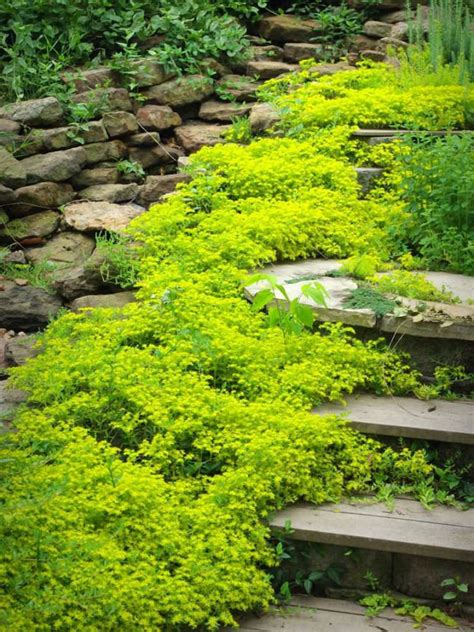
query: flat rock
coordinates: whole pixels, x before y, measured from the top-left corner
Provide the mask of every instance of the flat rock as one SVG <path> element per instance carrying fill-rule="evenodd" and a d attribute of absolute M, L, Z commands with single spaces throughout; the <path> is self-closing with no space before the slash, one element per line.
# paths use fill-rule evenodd
<path fill-rule="evenodd" d="M 137 120 L 132 113 L 123 111 L 104 112 L 103 119 L 103 123 L 108 135 L 112 138 L 134 133 L 139 130 L 139 126 Z"/>
<path fill-rule="evenodd" d="M 114 204 L 107 202 L 78 202 L 67 205 L 64 209 L 63 217 L 65 224 L 70 228 L 82 232 L 97 232 L 107 230 L 107 231 L 122 232 L 132 220 L 143 212 L 142 208 L 132 205 L 126 205 Z"/>
<path fill-rule="evenodd" d="M 0 327 L 17 330 L 30 331 L 35 330 L 46 325 L 51 318 L 54 317 L 62 306 L 62 302 L 58 296 L 50 293 L 45 290 L 30 285 L 24 286 L 19 286 L 11 281 L 6 280 L 1 282 L 5 290 L 0 292 Z"/>
<path fill-rule="evenodd" d="M 321 59 L 324 53 L 322 44 L 306 43 L 286 43 L 284 47 L 284 58 L 286 62 L 293 64 L 297 64 L 301 61 L 306 59 L 313 58 L 317 60 L 317 61 Z"/>
<path fill-rule="evenodd" d="M 164 144 L 159 144 L 161 145 L 138 147 L 129 147 L 129 153 L 130 159 L 138 163 L 145 169 L 158 165 L 164 165 L 176 163 L 179 157 L 185 153 L 176 147 Z"/>
<path fill-rule="evenodd" d="M 30 237 L 46 237 L 52 234 L 59 226 L 60 217 L 58 213 L 49 210 L 29 215 L 20 219 L 16 219 L 11 221 L 6 224 L 5 228 L 0 230 L 0 235 L 15 241 L 21 241 Z"/>
<path fill-rule="evenodd" d="M 0 146 L 14 145 L 22 141 L 20 135 L 21 128 L 20 124 L 10 119 L 4 119 L 0 118 Z"/>
<path fill-rule="evenodd" d="M 102 162 L 111 161 L 118 161 L 127 156 L 127 146 L 121 141 L 116 140 L 104 143 L 94 143 L 86 145 L 82 148 L 85 153 L 86 159 L 86 164 L 90 165 Z"/>
<path fill-rule="evenodd" d="M 256 134 L 271 128 L 280 121 L 280 114 L 273 105 L 266 103 L 258 103 L 252 107 L 249 119 L 252 132 Z"/>
<path fill-rule="evenodd" d="M 71 301 L 81 296 L 94 294 L 103 291 L 105 284 L 101 272 L 101 267 L 104 261 L 103 257 L 96 249 L 91 256 L 79 266 L 63 268 L 55 273 L 54 287 L 62 297 L 68 301 Z"/>
<path fill-rule="evenodd" d="M 0 117 L 4 117 L 31 127 L 48 127 L 60 124 L 63 118 L 63 110 L 61 105 L 55 97 L 45 97 L 45 98 L 23 101 L 18 103 L 6 105 L 0 109 Z"/>
<path fill-rule="evenodd" d="M 356 67 L 351 65 L 346 62 L 338 62 L 336 63 L 322 63 L 311 67 L 310 71 L 316 73 L 321 76 L 330 76 L 336 74 L 340 72 L 345 72 L 352 71 L 356 70 Z"/>
<path fill-rule="evenodd" d="M 299 66 L 288 64 L 283 62 L 269 61 L 252 61 L 247 64 L 247 75 L 252 76 L 257 76 L 260 80 L 265 80 L 277 77 L 281 75 L 299 70 Z"/>
<path fill-rule="evenodd" d="M 178 184 L 190 181 L 190 176 L 186 174 L 170 174 L 172 175 L 154 176 L 148 176 L 145 184 L 141 186 L 137 199 L 137 202 L 143 206 L 147 206 L 151 203 L 158 201 L 162 196 L 173 192 Z"/>
<path fill-rule="evenodd" d="M 14 190 L 10 188 L 0 184 L 0 205 L 6 205 L 4 204 L 14 203 L 16 200 L 16 194 Z"/>
<path fill-rule="evenodd" d="M 83 147 L 73 149 L 48 153 L 29 157 L 22 160 L 21 164 L 26 172 L 28 184 L 34 184 L 40 182 L 59 182 L 67 180 L 80 172 L 82 166 L 86 163 L 87 156 Z"/>
<path fill-rule="evenodd" d="M 383 174 L 384 170 L 381 168 L 374 168 L 365 167 L 361 168 L 356 168 L 357 175 L 358 181 L 361 187 L 363 194 L 367 194 L 375 184 L 376 180 L 380 178 Z"/>
<path fill-rule="evenodd" d="M 0 146 L 0 184 L 13 189 L 20 187 L 26 184 L 27 176 L 25 168 L 21 161 L 19 161 L 8 151 L 4 148 Z"/>
<path fill-rule="evenodd" d="M 155 130 L 160 131 L 172 128 L 181 125 L 182 121 L 180 115 L 172 110 L 169 106 L 163 105 L 147 105 L 139 109 L 136 114 L 139 125 L 146 130 Z"/>
<path fill-rule="evenodd" d="M 308 42 L 316 34 L 321 32 L 321 24 L 314 20 L 302 20 L 296 17 L 288 15 L 277 15 L 263 18 L 259 25 L 259 33 L 262 37 L 271 41 L 280 43 L 291 42 Z"/>
<path fill-rule="evenodd" d="M 399 40 L 408 41 L 409 35 L 409 27 L 407 22 L 401 21 L 402 22 L 395 23 L 392 27 L 390 32 L 389 37 Z"/>
<path fill-rule="evenodd" d="M 83 264 L 92 254 L 95 248 L 95 239 L 79 233 L 66 231 L 55 235 L 43 246 L 39 248 L 28 248 L 26 251 L 26 257 L 28 261 L 34 264 L 49 262 L 60 268 L 69 267 L 76 267 Z"/>
<path fill-rule="evenodd" d="M 225 102 L 214 100 L 210 101 L 207 101 L 202 104 L 199 111 L 199 118 L 207 121 L 224 122 L 230 122 L 235 118 L 244 116 L 249 113 L 252 105 L 230 102 Z"/>
<path fill-rule="evenodd" d="M 380 39 L 379 38 L 387 37 L 391 36 L 392 26 L 384 22 L 377 21 L 373 20 L 369 20 L 363 24 L 363 34 L 369 37 Z"/>
<path fill-rule="evenodd" d="M 75 103 L 80 103 L 93 104 L 99 107 L 103 112 L 117 110 L 131 112 L 133 111 L 133 105 L 127 90 L 123 88 L 100 88 L 73 95 L 71 100 Z"/>
<path fill-rule="evenodd" d="M 181 107 L 202 101 L 212 95 L 214 91 L 214 83 L 212 79 L 204 75 L 197 74 L 184 76 L 171 80 L 150 88 L 144 92 L 145 98 L 160 105 L 168 105 L 172 107 Z"/>
<path fill-rule="evenodd" d="M 176 129 L 176 137 L 178 142 L 184 149 L 188 153 L 193 153 L 205 146 L 211 146 L 224 142 L 223 134 L 230 126 L 205 124 L 202 123 L 190 122 Z"/>
<path fill-rule="evenodd" d="M 9 212 L 12 217 L 22 217 L 43 208 L 44 209 L 58 208 L 74 199 L 75 193 L 71 185 L 66 183 L 46 182 L 39 183 L 20 188 L 16 190 L 16 204 L 9 208 Z"/>
<path fill-rule="evenodd" d="M 119 175 L 115 167 L 97 167 L 90 169 L 84 169 L 72 179 L 72 183 L 76 188 L 80 189 L 85 187 L 103 184 L 113 184 L 117 183 L 119 179 Z"/>
<path fill-rule="evenodd" d="M 76 299 L 72 302 L 70 307 L 73 312 L 77 312 L 83 309 L 104 308 L 117 308 L 119 309 L 136 300 L 134 291 L 126 291 L 125 292 L 121 292 L 109 294 L 82 296 Z"/>
<path fill-rule="evenodd" d="M 130 183 L 128 184 L 101 184 L 93 185 L 81 190 L 78 194 L 79 198 L 94 201 L 121 202 L 129 201 L 135 198 L 138 192 L 138 186 L 134 183 Z"/>
<path fill-rule="evenodd" d="M 158 131 L 147 131 L 139 134 L 135 134 L 127 138 L 127 145 L 134 147 L 144 147 L 157 146 L 161 144 L 161 137 Z"/>
<path fill-rule="evenodd" d="M 283 57 L 283 50 L 281 47 L 274 45 L 260 45 L 256 46 L 251 46 L 250 52 L 252 60 L 257 61 L 282 61 Z"/>
<path fill-rule="evenodd" d="M 83 70 L 72 73 L 64 73 L 63 78 L 66 83 L 74 86 L 76 92 L 79 93 L 85 92 L 91 89 L 103 87 L 103 86 L 113 84 L 115 80 L 115 76 L 111 68 L 105 66 L 87 70 Z"/>
<path fill-rule="evenodd" d="M 174 76 L 174 73 L 167 71 L 163 65 L 156 58 L 142 58 L 130 61 L 130 68 L 133 73 L 133 79 L 138 87 L 147 87 L 160 84 L 170 79 Z"/>
<path fill-rule="evenodd" d="M 229 74 L 222 77 L 217 83 L 216 92 L 222 99 L 240 101 L 255 101 L 257 88 L 261 85 L 261 82 L 257 82 L 251 78 L 235 74 Z"/>

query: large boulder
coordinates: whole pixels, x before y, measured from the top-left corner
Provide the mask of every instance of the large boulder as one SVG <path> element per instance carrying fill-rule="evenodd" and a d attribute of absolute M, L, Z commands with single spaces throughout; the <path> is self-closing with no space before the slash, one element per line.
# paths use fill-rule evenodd
<path fill-rule="evenodd" d="M 261 36 L 273 42 L 283 43 L 290 42 L 308 42 L 316 34 L 321 32 L 321 24 L 314 20 L 302 20 L 296 17 L 288 15 L 277 15 L 263 18 L 260 23 L 259 28 L 259 32 Z"/>
<path fill-rule="evenodd" d="M 66 231 L 55 235 L 43 246 L 39 248 L 28 248 L 26 251 L 26 257 L 29 262 L 35 264 L 49 262 L 59 269 L 67 267 L 76 267 L 82 265 L 92 254 L 95 248 L 95 239 L 80 233 Z"/>
<path fill-rule="evenodd" d="M 129 134 L 135 133 L 139 128 L 136 118 L 132 113 L 124 111 L 116 111 L 112 112 L 108 112 L 103 115 L 103 123 L 108 134 L 112 138 Z"/>
<path fill-rule="evenodd" d="M 178 142 L 184 149 L 188 153 L 193 153 L 205 146 L 212 146 L 224 142 L 223 135 L 229 128 L 229 126 L 221 125 L 204 124 L 197 122 L 190 122 L 176 129 L 176 137 Z"/>
<path fill-rule="evenodd" d="M 9 329 L 28 331 L 35 330 L 46 325 L 51 318 L 55 316 L 62 306 L 62 301 L 58 296 L 40 288 L 34 287 L 30 285 L 19 285 L 12 281 L 4 280 L 2 283 L 2 291 L 0 291 L 0 326 Z"/>
<path fill-rule="evenodd" d="M 133 200 L 137 196 L 138 190 L 138 186 L 134 183 L 129 183 L 127 184 L 102 184 L 92 185 L 80 191 L 78 196 L 82 199 L 86 199 L 92 201 L 105 201 L 115 203 Z"/>
<path fill-rule="evenodd" d="M 8 104 L 0 109 L 0 118 L 4 117 L 31 127 L 50 127 L 60 124 L 63 118 L 63 109 L 58 100 L 54 97 L 47 97 L 45 98 L 30 100 L 12 104 Z"/>
<path fill-rule="evenodd" d="M 249 117 L 251 129 L 253 133 L 260 133 L 273 127 L 280 120 L 280 116 L 275 107 L 267 103 L 260 103 L 253 106 Z"/>
<path fill-rule="evenodd" d="M 49 210 L 30 215 L 26 217 L 8 222 L 4 228 L 0 230 L 0 236 L 16 241 L 20 241 L 32 237 L 46 237 L 52 234 L 58 228 L 60 217 L 58 213 Z"/>
<path fill-rule="evenodd" d="M 70 307 L 73 312 L 77 312 L 82 309 L 105 308 L 117 308 L 119 309 L 136 300 L 134 291 L 125 291 L 116 293 L 96 295 L 82 296 L 76 299 L 71 303 Z"/>
<path fill-rule="evenodd" d="M 19 161 L 8 151 L 4 148 L 0 146 L 0 184 L 1 184 L 7 187 L 16 188 L 23 186 L 27 180 L 27 176 L 25 168 L 21 161 Z"/>
<path fill-rule="evenodd" d="M 239 103 L 210 100 L 212 101 L 207 101 L 202 104 L 199 111 L 199 118 L 207 121 L 224 122 L 230 122 L 235 118 L 244 116 L 249 113 L 252 105 Z"/>
<path fill-rule="evenodd" d="M 16 190 L 16 204 L 9 207 L 9 215 L 15 218 L 24 216 L 42 209 L 58 208 L 63 205 L 73 200 L 75 196 L 75 192 L 70 184 L 51 182 L 41 182 L 36 184 L 23 187 Z"/>
<path fill-rule="evenodd" d="M 68 205 L 64 208 L 63 215 L 65 224 L 71 229 L 83 232 L 92 232 L 107 231 L 122 232 L 134 218 L 141 214 L 145 209 L 136 205 L 123 205 L 106 202 L 77 202 Z"/>
<path fill-rule="evenodd" d="M 202 101 L 212 95 L 214 91 L 214 81 L 209 77 L 204 75 L 197 74 L 180 77 L 150 88 L 143 93 L 147 100 L 161 105 L 167 105 L 173 107 L 181 107 Z"/>
<path fill-rule="evenodd" d="M 28 184 L 34 184 L 40 182 L 61 182 L 69 179 L 81 171 L 81 167 L 87 162 L 87 156 L 84 148 L 80 147 L 79 148 L 36 155 L 22 160 L 21 164 L 26 173 Z"/>
<path fill-rule="evenodd" d="M 152 105 L 147 105 L 137 110 L 137 120 L 140 126 L 146 130 L 156 130 L 161 131 L 181 125 L 182 123 L 181 117 L 168 106 Z"/>
<path fill-rule="evenodd" d="M 141 205 L 146 207 L 150 204 L 159 200 L 163 195 L 168 194 L 174 191 L 179 183 L 190 181 L 190 176 L 186 174 L 169 174 L 171 175 L 155 176 L 148 176 L 145 184 L 141 187 L 136 201 Z"/>

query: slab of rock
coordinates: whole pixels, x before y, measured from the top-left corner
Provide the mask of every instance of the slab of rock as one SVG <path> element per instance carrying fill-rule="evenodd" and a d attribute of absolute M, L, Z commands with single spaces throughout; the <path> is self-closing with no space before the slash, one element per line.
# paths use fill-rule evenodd
<path fill-rule="evenodd" d="M 2 281 L 3 291 L 0 292 L 0 326 L 9 329 L 28 331 L 32 331 L 44 326 L 62 308 L 62 301 L 58 296 L 50 293 L 45 290 L 30 285 L 20 286 L 12 281 Z"/>
<path fill-rule="evenodd" d="M 25 168 L 21 161 L 19 161 L 8 151 L 4 148 L 0 146 L 0 184 L 13 189 L 20 187 L 26 184 L 27 176 Z"/>
<path fill-rule="evenodd" d="M 9 214 L 14 218 L 23 217 L 42 208 L 47 209 L 58 208 L 74 199 L 75 193 L 71 185 L 66 183 L 46 182 L 39 183 L 23 187 L 16 190 L 16 204 L 12 205 L 9 210 Z"/>
<path fill-rule="evenodd" d="M 26 251 L 26 257 L 29 262 L 35 264 L 46 262 L 51 262 L 60 268 L 67 267 L 76 267 L 83 264 L 92 254 L 95 248 L 95 239 L 79 233 L 71 232 L 66 231 L 55 235 L 43 246 L 39 248 L 28 248 Z"/>
<path fill-rule="evenodd" d="M 182 121 L 180 115 L 172 110 L 169 106 L 161 105 L 146 105 L 138 110 L 136 115 L 139 125 L 146 130 L 156 130 L 160 131 L 172 128 L 181 125 Z"/>
<path fill-rule="evenodd" d="M 217 83 L 216 93 L 223 99 L 241 101 L 255 101 L 257 88 L 261 85 L 261 82 L 257 82 L 250 78 L 235 74 L 230 74 L 222 77 Z"/>
<path fill-rule="evenodd" d="M 116 140 L 104 143 L 94 143 L 86 145 L 82 148 L 85 153 L 86 158 L 85 162 L 89 165 L 109 161 L 117 161 L 127 157 L 127 147 L 122 141 Z"/>
<path fill-rule="evenodd" d="M 4 228 L 0 230 L 0 236 L 9 238 L 15 241 L 21 241 L 30 237 L 46 237 L 52 234 L 58 227 L 60 219 L 59 214 L 49 210 L 29 215 L 23 218 L 10 221 Z"/>
<path fill-rule="evenodd" d="M 80 93 L 72 96 L 72 101 L 76 103 L 81 103 L 94 104 L 100 107 L 104 111 L 118 110 L 132 112 L 133 110 L 133 105 L 127 90 L 123 88 L 100 88 L 94 90 Z"/>
<path fill-rule="evenodd" d="M 184 174 L 170 174 L 172 175 L 154 176 L 148 176 L 145 184 L 141 186 L 137 200 L 138 203 L 145 207 L 151 203 L 159 200 L 163 195 L 168 194 L 174 191 L 179 183 L 191 181 L 190 175 Z"/>
<path fill-rule="evenodd" d="M 386 54 L 389 49 L 400 50 L 404 50 L 408 48 L 408 42 L 390 37 L 386 38 L 383 38 L 377 41 L 376 49 L 385 53 Z"/>
<path fill-rule="evenodd" d="M 78 202 L 70 204 L 65 207 L 63 216 L 65 224 L 70 228 L 82 232 L 94 232 L 105 231 L 123 232 L 131 221 L 143 212 L 142 208 L 135 205 L 123 205 L 106 202 Z"/>
<path fill-rule="evenodd" d="M 73 126 L 41 130 L 40 135 L 36 134 L 35 143 L 41 142 L 41 149 L 38 151 L 55 151 L 80 146 L 88 143 L 103 142 L 108 139 L 107 131 L 101 121 L 92 121 L 86 124 L 86 128 L 78 130 Z"/>
<path fill-rule="evenodd" d="M 205 124 L 194 122 L 190 122 L 176 129 L 176 137 L 179 143 L 187 153 L 193 153 L 205 146 L 213 146 L 224 141 L 223 134 L 230 126 Z"/>
<path fill-rule="evenodd" d="M 322 59 L 324 53 L 323 48 L 320 44 L 308 43 L 287 43 L 284 47 L 284 60 L 291 64 L 296 64 L 305 59 L 312 58 L 316 59 L 318 61 Z"/>
<path fill-rule="evenodd" d="M 199 103 L 213 94 L 214 90 L 214 83 L 212 79 L 207 76 L 198 74 L 184 76 L 171 80 L 150 88 L 143 93 L 147 100 L 162 105 L 167 105 L 173 107 L 181 107 L 195 103 Z"/>
<path fill-rule="evenodd" d="M 133 73 L 133 79 L 136 83 L 138 87 L 148 87 L 160 84 L 174 77 L 174 73 L 168 72 L 160 62 L 153 58 L 142 58 L 130 62 L 130 68 Z"/>
<path fill-rule="evenodd" d="M 117 308 L 119 309 L 136 300 L 135 293 L 131 291 L 127 291 L 109 294 L 82 296 L 76 299 L 72 302 L 70 307 L 73 312 L 77 312 L 82 309 L 105 308 Z"/>
<path fill-rule="evenodd" d="M 235 118 L 244 116 L 249 113 L 252 106 L 248 104 L 236 103 L 213 100 L 211 101 L 207 101 L 202 104 L 199 111 L 199 117 L 204 120 L 208 121 L 223 122 L 230 122 Z"/>
<path fill-rule="evenodd" d="M 371 189 L 378 178 L 382 177 L 384 169 L 378 168 L 370 168 L 356 168 L 357 175 L 359 184 L 360 184 L 363 194 L 367 194 Z"/>
<path fill-rule="evenodd" d="M 253 106 L 249 118 L 251 129 L 253 133 L 260 133 L 269 129 L 279 122 L 281 116 L 273 105 L 266 103 L 260 103 Z"/>
<path fill-rule="evenodd" d="M 130 159 L 140 164 L 145 170 L 156 165 L 163 165 L 175 163 L 177 162 L 178 158 L 185 154 L 182 150 L 172 146 L 163 144 L 149 147 L 129 147 L 129 153 Z"/>
<path fill-rule="evenodd" d="M 42 154 L 23 159 L 21 164 L 26 173 L 28 184 L 34 184 L 40 182 L 59 182 L 67 180 L 80 172 L 82 166 L 86 163 L 87 156 L 83 147 L 73 149 L 53 152 L 46 154 Z"/>
<path fill-rule="evenodd" d="M 138 190 L 137 184 L 133 183 L 127 184 L 102 184 L 92 185 L 80 191 L 78 195 L 81 199 L 85 199 L 93 201 L 122 202 L 133 200 L 137 196 Z"/>
<path fill-rule="evenodd" d="M 72 179 L 72 184 L 78 189 L 103 184 L 116 184 L 119 180 L 119 174 L 117 171 L 116 167 L 97 167 L 90 169 L 84 169 Z"/>
<path fill-rule="evenodd" d="M 409 37 L 409 27 L 407 22 L 404 21 L 393 24 L 389 37 L 393 38 L 407 42 Z"/>
<path fill-rule="evenodd" d="M 140 128 L 135 117 L 132 113 L 124 111 L 115 111 L 113 112 L 106 112 L 103 116 L 103 123 L 108 134 L 112 138 L 134 133 Z"/>
<path fill-rule="evenodd" d="M 369 20 L 363 24 L 363 34 L 369 37 L 378 39 L 380 38 L 387 37 L 391 36 L 392 26 L 384 22 L 377 21 L 373 20 Z"/>
<path fill-rule="evenodd" d="M 65 73 L 62 77 L 66 83 L 74 86 L 76 92 L 80 93 L 107 85 L 112 85 L 115 80 L 115 76 L 111 68 L 105 67 L 98 67 L 93 69 L 80 71 L 72 73 Z"/>
<path fill-rule="evenodd" d="M 0 205 L 3 205 L 15 202 L 16 200 L 16 195 L 14 190 L 7 187 L 3 185 L 0 185 Z"/>
<path fill-rule="evenodd" d="M 376 62 L 382 62 L 384 61 L 386 56 L 384 52 L 377 50 L 368 49 L 368 50 L 361 51 L 360 56 L 361 58 L 365 59 L 369 59 Z"/>
<path fill-rule="evenodd" d="M 262 18 L 259 27 L 259 32 L 261 36 L 273 42 L 283 43 L 290 42 L 308 42 L 316 34 L 321 32 L 321 24 L 314 20 L 302 20 L 296 17 L 288 15 L 279 15 Z"/>
<path fill-rule="evenodd" d="M 252 61 L 247 64 L 247 75 L 252 76 L 256 76 L 262 80 L 266 80 L 280 76 L 280 75 L 299 70 L 299 66 L 288 64 L 283 62 L 265 61 Z"/>
<path fill-rule="evenodd" d="M 47 97 L 45 98 L 23 101 L 18 103 L 6 105 L 0 109 L 0 117 L 10 118 L 14 121 L 33 127 L 48 127 L 60 124 L 63 118 L 63 110 L 61 105 L 55 97 Z"/>
<path fill-rule="evenodd" d="M 127 138 L 127 145 L 134 147 L 146 147 L 160 145 L 161 143 L 161 135 L 157 132 L 150 131 L 132 135 Z"/>
<path fill-rule="evenodd" d="M 311 67 L 310 71 L 318 74 L 321 76 L 328 76 L 336 74 L 340 72 L 354 71 L 358 68 L 352 66 L 346 62 L 336 62 L 338 63 L 318 64 L 312 67 Z"/>
<path fill-rule="evenodd" d="M 35 357 L 39 354 L 40 350 L 37 346 L 37 336 L 33 335 L 18 335 L 8 340 L 6 344 L 5 354 L 8 366 L 20 366 L 26 363 L 28 359 Z"/>

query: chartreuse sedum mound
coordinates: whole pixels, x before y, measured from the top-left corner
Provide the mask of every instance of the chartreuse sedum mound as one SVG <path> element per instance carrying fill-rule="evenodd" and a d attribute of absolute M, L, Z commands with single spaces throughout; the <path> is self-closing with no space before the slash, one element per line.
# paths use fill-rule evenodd
<path fill-rule="evenodd" d="M 264 520 L 271 512 L 301 498 L 318 503 L 337 500 L 343 495 L 371 492 L 388 481 L 407 493 L 434 476 L 422 452 L 394 451 L 356 433 L 338 418 L 312 416 L 308 411 L 320 402 L 340 399 L 358 389 L 379 393 L 406 393 L 417 386 L 417 377 L 403 359 L 378 342 L 361 343 L 350 330 L 334 324 L 290 335 L 268 324 L 266 314 L 255 312 L 242 296 L 247 270 L 272 261 L 314 256 L 346 257 L 363 252 L 389 253 L 390 243 L 384 228 L 393 211 L 386 205 L 359 199 L 356 175 L 345 159 L 330 158 L 311 144 L 290 139 L 268 139 L 243 147 L 231 145 L 202 150 L 193 160 L 195 180 L 136 220 L 132 228 L 135 241 L 141 244 L 138 300 L 119 312 L 109 309 L 61 316 L 51 324 L 42 339 L 42 354 L 12 373 L 15 385 L 29 392 L 29 404 L 20 410 L 15 422 L 18 432 L 1 437 L 3 471 L 1 529 L 3 601 L 2 625 L 9 630 L 160 630 L 176 632 L 233 625 L 236 613 L 265 607 L 272 601 L 271 568 L 277 561 Z"/>

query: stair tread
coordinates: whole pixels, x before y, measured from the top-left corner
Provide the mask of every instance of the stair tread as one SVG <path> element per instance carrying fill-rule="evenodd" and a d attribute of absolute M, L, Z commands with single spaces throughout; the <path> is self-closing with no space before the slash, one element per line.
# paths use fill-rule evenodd
<path fill-rule="evenodd" d="M 365 615 L 365 609 L 359 604 L 340 599 L 333 599 L 305 596 L 297 596 L 292 599 L 290 606 L 284 609 L 272 609 L 267 615 L 260 617 L 250 617 L 243 620 L 239 629 L 245 632 L 273 632 L 278 629 L 284 632 L 314 632 L 315 630 L 337 632 L 370 632 L 380 630 L 387 632 L 413 632 L 413 619 L 403 616 L 396 615 L 392 609 L 387 609 L 375 617 L 369 619 Z M 423 629 L 427 632 L 445 632 L 447 628 L 443 624 L 430 621 L 423 624 Z M 468 623 L 461 622 L 458 629 L 462 632 L 472 629 Z"/>
<path fill-rule="evenodd" d="M 445 559 L 474 562 L 474 510 L 461 511 L 451 507 L 439 506 L 427 511 L 418 501 L 407 499 L 396 499 L 393 512 L 383 503 L 358 503 L 346 502 L 317 506 L 307 503 L 298 503 L 276 513 L 270 523 L 273 528 L 283 528 L 289 520 L 293 531 L 291 537 L 298 540 L 311 541 L 327 544 L 333 544 Z"/>
<path fill-rule="evenodd" d="M 372 395 L 362 395 L 347 398 L 347 406 L 332 403 L 324 404 L 312 412 L 319 415 L 346 413 L 353 427 L 365 433 L 438 441 L 462 443 L 466 445 L 474 445 L 474 401 L 452 401 L 437 400 L 423 401 L 407 397 L 380 397 Z"/>

